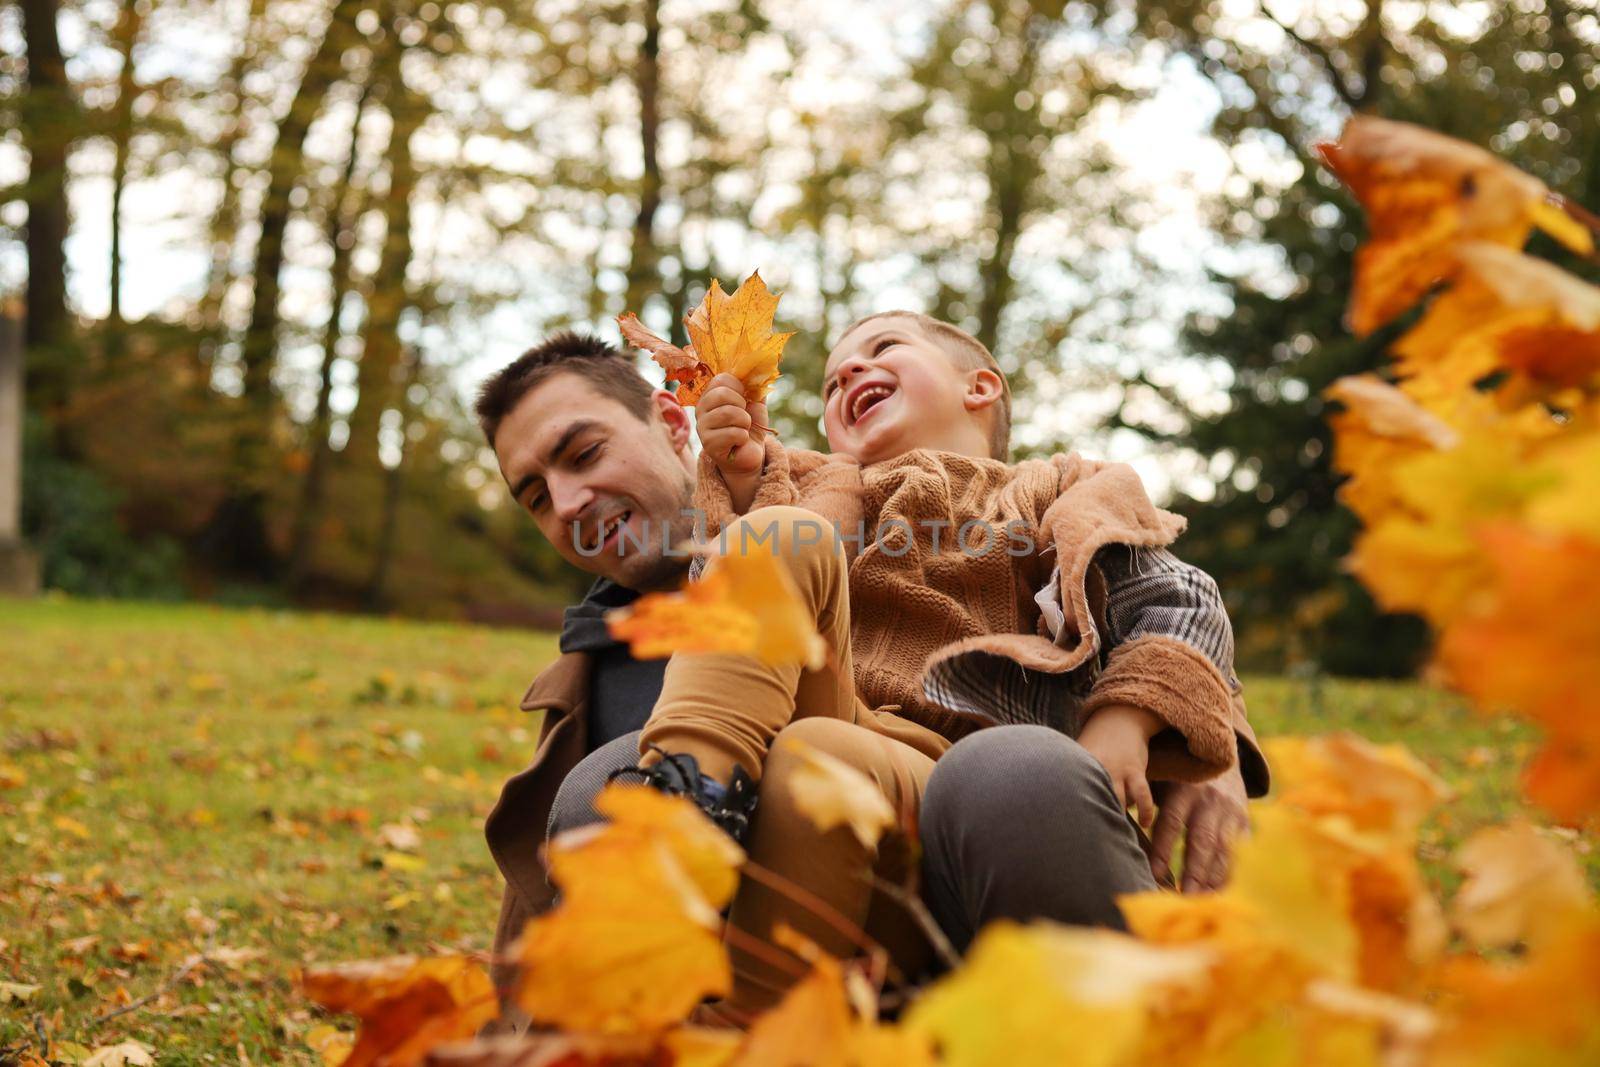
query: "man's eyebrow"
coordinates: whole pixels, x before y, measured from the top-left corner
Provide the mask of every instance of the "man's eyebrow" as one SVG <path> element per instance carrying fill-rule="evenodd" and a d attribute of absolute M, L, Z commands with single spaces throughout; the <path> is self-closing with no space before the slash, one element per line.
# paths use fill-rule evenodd
<path fill-rule="evenodd" d="M 580 419 L 567 426 L 551 447 L 546 449 L 543 456 L 544 466 L 549 466 L 564 452 L 579 435 L 602 424 L 599 420 L 589 419 Z M 541 476 L 531 473 L 519 479 L 511 488 L 513 499 L 520 501 L 527 488 Z"/>

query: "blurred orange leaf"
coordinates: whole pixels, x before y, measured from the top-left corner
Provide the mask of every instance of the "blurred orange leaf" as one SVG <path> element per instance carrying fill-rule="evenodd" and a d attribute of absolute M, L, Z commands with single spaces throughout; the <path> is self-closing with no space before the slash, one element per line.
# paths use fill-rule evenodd
<path fill-rule="evenodd" d="M 802 664 L 814 669 L 826 662 L 826 646 L 778 554 L 755 545 L 742 554 L 733 552 L 713 559 L 703 576 L 675 592 L 645 594 L 631 605 L 607 613 L 608 629 L 615 638 L 628 642 L 635 657 L 656 658 L 677 653 L 722 653 L 752 656 L 772 665 Z"/>
<path fill-rule="evenodd" d="M 1600 614 L 1574 606 L 1600 603 L 1600 541 L 1576 535 L 1546 534 L 1507 523 L 1483 528 L 1479 538 L 1492 569 L 1476 610 L 1446 625 L 1437 655 L 1453 683 L 1485 706 L 1510 706 L 1542 725 L 1547 733 L 1545 748 L 1530 767 L 1528 785 L 1532 797 L 1562 819 L 1576 819 L 1600 809 L 1600 654 Z M 1588 505 L 1600 506 L 1593 492 Z"/>
<path fill-rule="evenodd" d="M 1414 125 L 1357 115 L 1347 123 L 1337 143 L 1317 146 L 1325 163 L 1348 186 L 1366 210 L 1370 237 L 1358 252 L 1349 315 L 1353 330 L 1363 336 L 1405 310 L 1453 268 L 1456 243 L 1476 239 L 1519 249 L 1536 225 L 1578 253 L 1592 252 L 1594 242 L 1586 229 L 1555 207 L 1547 186 L 1482 149 Z"/>
<path fill-rule="evenodd" d="M 1424 818 L 1452 793 L 1445 783 L 1401 745 L 1375 745 L 1351 733 L 1311 737 L 1287 737 L 1267 740 L 1264 747 L 1279 783 L 1278 802 L 1314 815 L 1345 816 L 1356 829 L 1391 836 L 1409 845 Z"/>
<path fill-rule="evenodd" d="M 327 1009 L 356 1015 L 362 1022 L 354 1045 L 341 1067 L 366 1067 L 370 1064 L 398 1067 L 420 1064 L 428 1052 L 439 1044 L 469 1037 L 498 1015 L 498 1003 L 492 983 L 481 966 L 465 957 L 430 958 L 394 957 L 389 959 L 307 968 L 298 979 L 305 993 Z"/>

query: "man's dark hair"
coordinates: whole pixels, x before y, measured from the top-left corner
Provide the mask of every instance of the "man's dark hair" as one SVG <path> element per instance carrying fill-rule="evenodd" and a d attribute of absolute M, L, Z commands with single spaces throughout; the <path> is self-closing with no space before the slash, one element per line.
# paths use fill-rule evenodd
<path fill-rule="evenodd" d="M 654 386 L 640 374 L 630 356 L 602 339 L 568 330 L 554 334 L 485 380 L 478 391 L 474 411 L 491 448 L 501 422 L 529 392 L 558 373 L 570 373 L 583 378 L 598 392 L 618 402 L 641 421 L 647 421 L 651 411 Z"/>

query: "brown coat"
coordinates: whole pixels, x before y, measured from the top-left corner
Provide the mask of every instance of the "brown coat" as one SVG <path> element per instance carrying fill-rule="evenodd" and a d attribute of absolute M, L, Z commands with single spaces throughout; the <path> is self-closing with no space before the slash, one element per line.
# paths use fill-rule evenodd
<path fill-rule="evenodd" d="M 885 707 L 952 740 L 996 721 L 992 712 L 959 711 L 960 701 L 934 702 L 928 694 L 949 691 L 949 678 L 980 670 L 985 691 L 1016 699 L 1010 721 L 1044 721 L 1045 709 L 1070 709 L 1078 720 L 1049 723 L 1074 735 L 1078 724 L 1103 705 L 1130 704 L 1151 711 L 1169 727 L 1152 742 L 1150 773 L 1156 779 L 1200 781 L 1231 768 L 1241 758 L 1251 792 L 1265 792 L 1265 768 L 1240 702 L 1216 665 L 1188 644 L 1166 636 L 1148 635 L 1110 650 L 1101 669 L 1106 583 L 1093 559 L 1107 545 L 1166 547 L 1183 531 L 1185 519 L 1153 506 L 1131 466 L 1064 454 L 1014 464 L 924 449 L 863 467 L 848 457 L 786 448 L 769 439 L 758 489 L 750 510 L 776 505 L 805 507 L 843 531 L 848 556 L 852 648 L 856 688 L 868 706 Z M 706 516 L 706 535 L 718 536 L 735 517 L 728 488 L 710 457 L 702 455 L 694 503 Z M 1064 625 L 1052 636 L 1035 597 L 1058 570 Z M 952 551 L 957 531 L 974 520 L 995 537 L 983 550 Z M 1012 531 L 1035 549 L 1014 557 L 998 531 Z"/>
<path fill-rule="evenodd" d="M 519 704 L 525 712 L 543 712 L 537 749 L 527 768 L 508 779 L 484 826 L 488 846 L 506 882 L 493 947 L 495 962 L 490 971 L 503 996 L 516 970 L 503 959 L 529 919 L 552 907 L 556 893 L 548 881 L 540 853 L 556 794 L 564 778 L 587 754 L 591 656 L 585 652 L 570 652 L 563 654 L 535 678 Z"/>

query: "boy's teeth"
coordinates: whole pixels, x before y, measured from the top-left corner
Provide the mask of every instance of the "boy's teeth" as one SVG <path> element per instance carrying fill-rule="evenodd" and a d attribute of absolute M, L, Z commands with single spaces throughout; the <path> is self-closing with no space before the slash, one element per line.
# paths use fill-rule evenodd
<path fill-rule="evenodd" d="M 862 391 L 856 398 L 852 407 L 851 422 L 858 421 L 869 405 L 869 401 L 886 399 L 892 394 L 892 390 L 882 386 L 873 386 Z"/>

